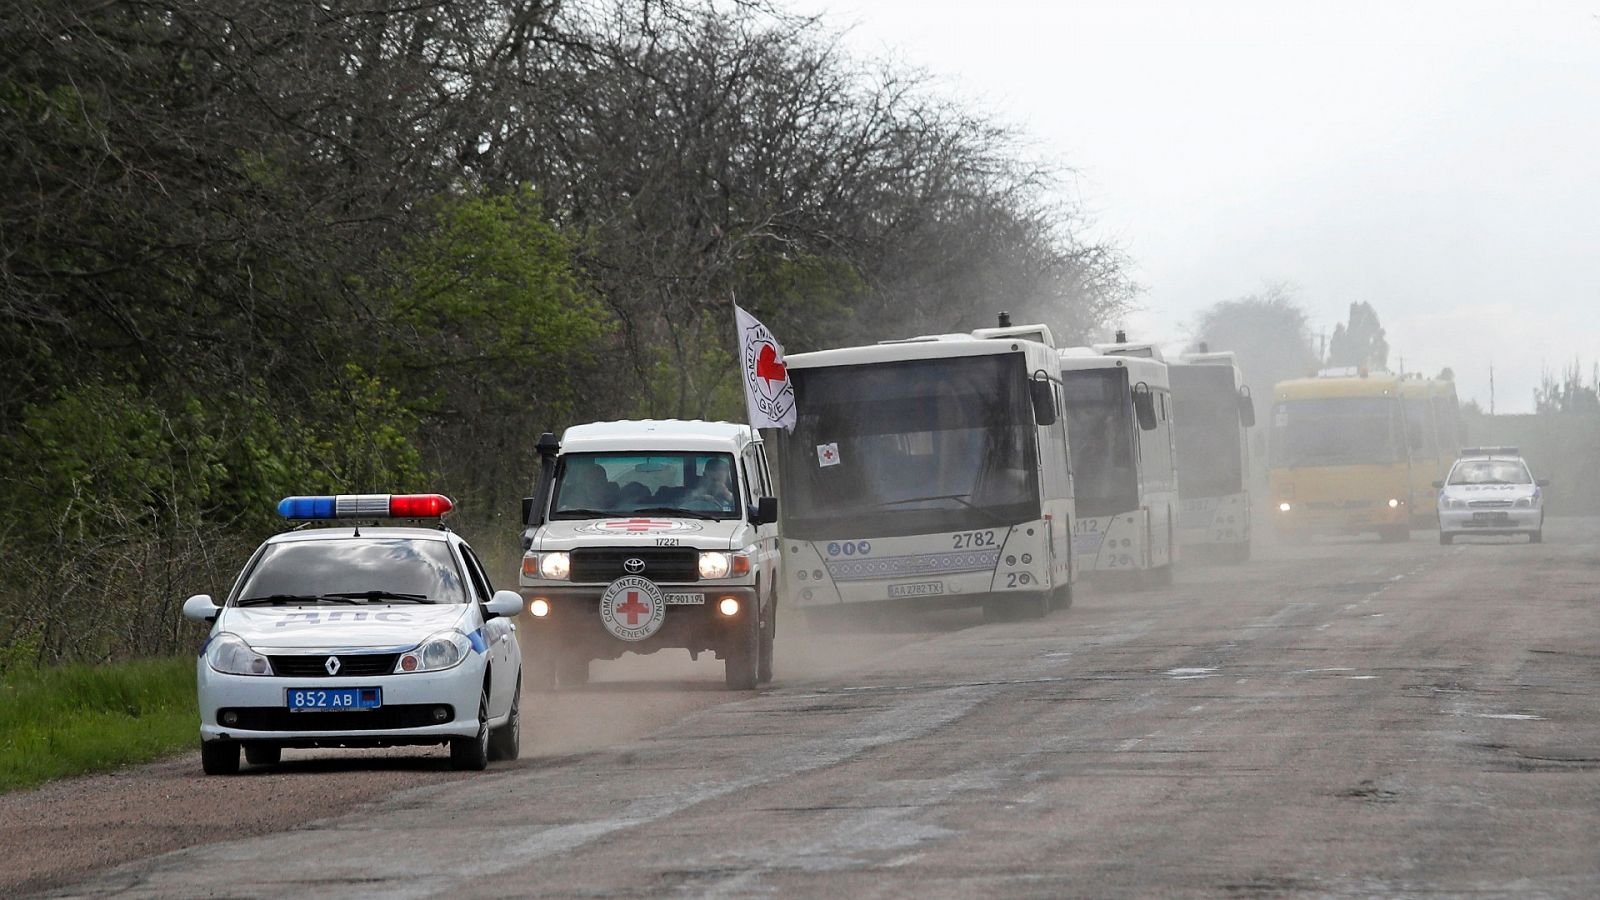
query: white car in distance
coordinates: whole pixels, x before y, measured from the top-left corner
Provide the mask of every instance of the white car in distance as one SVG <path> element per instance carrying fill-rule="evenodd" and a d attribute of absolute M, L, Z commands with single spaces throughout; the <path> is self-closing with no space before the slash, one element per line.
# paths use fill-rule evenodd
<path fill-rule="evenodd" d="M 286 747 L 375 747 L 447 744 L 453 768 L 481 771 L 492 759 L 513 760 L 519 753 L 521 655 L 513 619 L 522 609 L 522 597 L 513 591 L 493 591 L 482 565 L 462 537 L 442 528 L 373 527 L 377 520 L 437 520 L 453 506 L 442 494 L 352 495 L 284 498 L 278 512 L 292 521 L 342 520 L 339 527 L 301 528 L 271 537 L 255 552 L 221 606 L 208 595 L 191 596 L 182 608 L 186 617 L 212 623 L 197 664 L 202 765 L 208 775 L 237 773 L 241 750 L 252 765 L 275 765 Z"/>
<path fill-rule="evenodd" d="M 1453 465 L 1446 479 L 1433 485 L 1439 489 L 1438 501 L 1441 544 L 1451 544 L 1455 537 L 1465 535 L 1527 535 L 1531 544 L 1541 542 L 1544 517 L 1542 488 L 1549 484 L 1548 479 L 1535 479 L 1516 447 L 1468 448 Z"/>

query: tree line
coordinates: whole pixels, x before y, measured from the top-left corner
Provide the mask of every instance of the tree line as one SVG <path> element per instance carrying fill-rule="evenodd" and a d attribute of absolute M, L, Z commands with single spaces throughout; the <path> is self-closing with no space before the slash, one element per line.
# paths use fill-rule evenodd
<path fill-rule="evenodd" d="M 0 41 L 0 415 L 0 667 L 173 652 L 188 645 L 176 608 L 191 589 L 222 591 L 252 545 L 274 528 L 273 503 L 287 493 L 444 489 L 459 500 L 465 528 L 514 536 L 516 502 L 532 478 L 536 435 L 578 421 L 621 416 L 739 417 L 729 303 L 738 297 L 794 351 L 986 324 L 1000 307 L 1082 340 L 1126 307 L 1132 292 L 1116 249 L 1083 240 L 1077 212 L 1057 199 L 1058 170 L 1033 158 L 1014 130 L 938 94 L 921 73 L 852 57 L 822 21 L 788 15 L 761 2 L 497 0 L 5 0 Z"/>

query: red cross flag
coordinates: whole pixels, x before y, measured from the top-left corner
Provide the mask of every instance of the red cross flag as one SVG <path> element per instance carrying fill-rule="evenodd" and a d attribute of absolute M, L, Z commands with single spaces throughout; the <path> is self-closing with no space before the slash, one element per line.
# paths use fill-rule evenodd
<path fill-rule="evenodd" d="M 782 347 L 764 325 L 735 304 L 736 325 L 740 344 L 740 361 L 750 423 L 753 428 L 781 427 L 793 431 L 797 418 L 793 388 L 788 376 Z"/>

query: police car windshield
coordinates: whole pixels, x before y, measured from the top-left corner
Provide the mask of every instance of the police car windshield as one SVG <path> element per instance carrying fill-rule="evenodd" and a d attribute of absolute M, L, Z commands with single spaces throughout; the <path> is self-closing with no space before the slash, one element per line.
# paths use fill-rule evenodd
<path fill-rule="evenodd" d="M 640 514 L 669 515 L 713 519 L 738 517 L 740 492 L 732 454 L 716 452 L 639 452 L 564 454 L 552 497 L 551 518 L 573 520 Z"/>
<path fill-rule="evenodd" d="M 1451 474 L 1448 483 L 1454 485 L 1516 484 L 1521 485 L 1532 484 L 1532 479 L 1524 464 L 1519 461 L 1505 460 L 1474 460 L 1460 462 Z"/>
<path fill-rule="evenodd" d="M 274 598 L 280 604 L 331 602 L 394 603 L 464 603 L 466 598 L 463 581 L 445 541 L 408 539 L 352 537 L 347 539 L 287 541 L 267 545 L 237 594 L 241 605 L 260 598 Z"/>

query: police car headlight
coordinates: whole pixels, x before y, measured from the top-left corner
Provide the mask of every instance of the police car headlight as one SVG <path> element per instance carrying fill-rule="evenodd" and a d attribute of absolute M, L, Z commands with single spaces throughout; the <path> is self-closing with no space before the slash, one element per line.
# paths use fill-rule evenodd
<path fill-rule="evenodd" d="M 1514 506 L 1518 508 L 1531 508 L 1533 504 L 1533 501 L 1531 497 L 1524 497 L 1516 500 Z"/>
<path fill-rule="evenodd" d="M 717 551 L 702 551 L 699 555 L 698 571 L 701 578 L 706 579 L 715 579 L 727 577 L 732 569 L 732 560 L 730 554 Z"/>
<path fill-rule="evenodd" d="M 208 665 L 215 671 L 226 674 L 245 675 L 272 675 L 271 665 L 266 657 L 254 651 L 238 636 L 225 633 L 212 640 L 207 648 L 206 654 Z"/>
<path fill-rule="evenodd" d="M 471 643 L 467 636 L 455 631 L 437 633 L 419 644 L 417 648 L 402 654 L 397 662 L 395 672 L 400 673 L 428 672 L 449 669 L 461 663 L 471 651 Z"/>
<path fill-rule="evenodd" d="M 553 580 L 565 580 L 569 578 L 570 572 L 570 554 L 566 552 L 553 552 L 545 554 L 540 557 L 539 566 L 540 574 L 545 578 Z"/>

